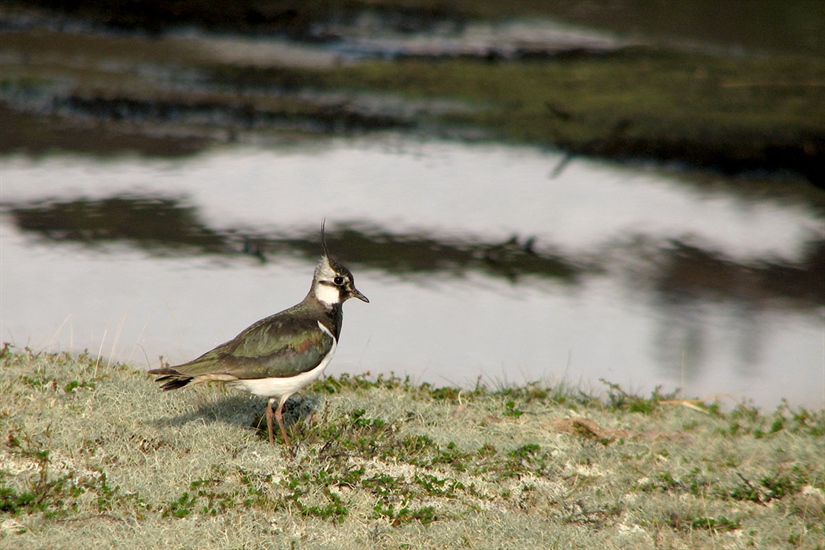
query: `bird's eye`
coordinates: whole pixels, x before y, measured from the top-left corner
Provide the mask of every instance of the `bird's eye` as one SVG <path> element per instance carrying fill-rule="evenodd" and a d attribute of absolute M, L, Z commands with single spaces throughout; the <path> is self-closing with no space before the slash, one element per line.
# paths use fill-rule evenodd
<path fill-rule="evenodd" d="M 344 282 L 344 277 L 340 276 L 335 276 L 333 280 L 334 284 L 338 286 L 342 285 Z"/>

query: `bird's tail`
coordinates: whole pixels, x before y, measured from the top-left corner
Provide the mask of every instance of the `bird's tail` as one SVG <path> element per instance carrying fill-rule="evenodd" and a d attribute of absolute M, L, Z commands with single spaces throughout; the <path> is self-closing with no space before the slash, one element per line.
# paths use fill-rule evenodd
<path fill-rule="evenodd" d="M 193 380 L 193 376 L 183 374 L 171 368 L 161 368 L 148 371 L 148 374 L 153 375 L 160 375 L 160 377 L 156 379 L 156 382 L 163 383 L 161 389 L 167 391 L 177 389 L 186 386 Z"/>

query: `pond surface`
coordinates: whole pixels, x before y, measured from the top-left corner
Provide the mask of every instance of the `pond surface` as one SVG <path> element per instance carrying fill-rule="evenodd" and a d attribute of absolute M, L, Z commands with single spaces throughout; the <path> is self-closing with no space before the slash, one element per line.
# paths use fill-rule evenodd
<path fill-rule="evenodd" d="M 567 382 L 598 394 L 606 389 L 602 379 L 637 393 L 682 389 L 681 396 L 752 401 L 772 408 L 784 397 L 794 406 L 821 407 L 825 404 L 825 212 L 800 196 L 763 192 L 770 185 L 635 165 L 628 166 L 575 158 L 560 170 L 561 154 L 536 148 L 424 139 L 386 133 L 368 136 L 297 141 L 290 144 L 226 144 L 177 160 L 118 155 L 107 159 L 80 154 L 8 155 L 2 158 L 0 337 L 16 345 L 48 350 L 84 350 L 147 368 L 157 367 L 160 356 L 173 363 L 186 361 L 231 337 L 256 320 L 294 304 L 306 294 L 320 251 L 320 226 L 325 219 L 330 251 L 353 270 L 358 287 L 372 303 L 348 302 L 341 344 L 328 373 L 393 373 L 438 385 L 515 384 L 538 380 Z"/>

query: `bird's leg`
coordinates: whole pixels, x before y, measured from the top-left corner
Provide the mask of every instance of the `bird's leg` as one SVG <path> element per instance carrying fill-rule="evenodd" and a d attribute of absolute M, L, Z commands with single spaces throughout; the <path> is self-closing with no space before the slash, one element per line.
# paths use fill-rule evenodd
<path fill-rule="evenodd" d="M 268 429 L 268 433 L 269 439 L 270 444 L 274 445 L 274 436 L 272 419 L 273 417 L 273 406 L 275 399 L 274 397 L 270 397 L 268 401 L 266 413 L 266 417 Z M 279 410 L 280 412 L 280 405 Z M 280 424 L 280 417 L 279 422 Z"/>
<path fill-rule="evenodd" d="M 286 431 L 285 426 L 283 421 L 283 417 L 282 413 L 284 405 L 287 400 L 289 396 L 282 396 L 279 402 L 275 415 L 277 421 L 279 425 L 280 429 L 285 444 L 288 448 L 291 445 L 288 437 Z"/>

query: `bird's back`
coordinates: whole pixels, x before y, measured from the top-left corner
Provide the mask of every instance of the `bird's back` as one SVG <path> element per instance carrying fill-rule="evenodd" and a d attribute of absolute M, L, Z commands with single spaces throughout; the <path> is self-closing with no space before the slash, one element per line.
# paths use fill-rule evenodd
<path fill-rule="evenodd" d="M 320 362 L 333 347 L 335 334 L 326 325 L 331 321 L 323 318 L 327 315 L 321 309 L 306 301 L 291 308 L 256 322 L 231 340 L 222 344 L 191 361 L 170 368 L 178 373 L 194 377 L 206 375 L 226 375 L 231 378 L 242 378 L 246 379 L 291 376 L 310 370 Z"/>

